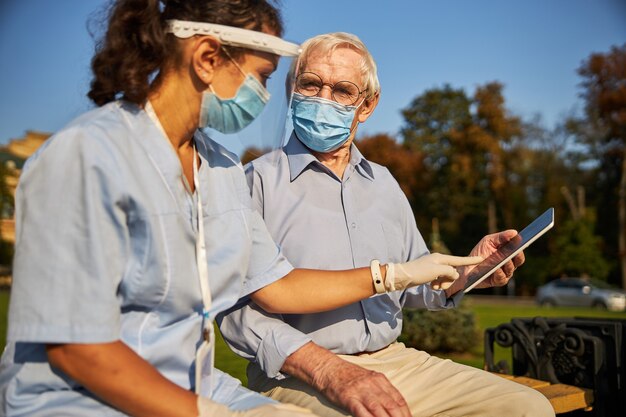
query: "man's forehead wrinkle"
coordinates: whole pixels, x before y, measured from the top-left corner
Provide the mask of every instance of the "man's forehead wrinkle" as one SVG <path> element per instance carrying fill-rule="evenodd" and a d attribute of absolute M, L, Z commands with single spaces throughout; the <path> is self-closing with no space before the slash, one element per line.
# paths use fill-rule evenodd
<path fill-rule="evenodd" d="M 335 50 L 332 54 L 325 54 L 313 53 L 308 56 L 306 65 L 303 69 L 303 72 L 313 72 L 321 76 L 324 82 L 353 81 L 351 82 L 360 81 L 361 75 L 359 69 L 359 65 L 358 54 L 356 54 L 357 60 L 354 55 L 339 53 L 339 50 Z M 343 51 L 349 51 L 344 48 Z"/>

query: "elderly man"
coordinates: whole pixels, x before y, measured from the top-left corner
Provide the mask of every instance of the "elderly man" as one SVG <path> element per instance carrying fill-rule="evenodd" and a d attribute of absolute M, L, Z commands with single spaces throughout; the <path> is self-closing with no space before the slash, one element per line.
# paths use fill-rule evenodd
<path fill-rule="evenodd" d="M 322 416 L 549 416 L 554 414 L 549 402 L 537 392 L 480 370 L 437 358 L 395 342 L 402 328 L 402 307 L 445 309 L 459 304 L 468 266 L 453 286 L 444 291 L 425 285 L 408 290 L 385 293 L 331 312 L 303 315 L 270 315 L 252 303 L 233 311 L 221 320 L 221 332 L 234 350 L 251 361 L 248 369 L 249 387 L 276 399 L 309 408 Z M 364 159 L 353 142 L 358 125 L 370 117 L 379 100 L 379 87 L 374 60 L 357 36 L 343 33 L 316 36 L 304 43 L 296 74 L 292 110 L 294 132 L 284 148 L 254 161 L 246 168 L 253 199 L 274 238 L 290 261 L 299 268 L 338 269 L 368 266 L 373 258 L 387 264 L 415 259 L 428 253 L 424 240 L 418 231 L 408 201 L 387 169 Z M 485 237 L 471 253 L 484 256 L 516 234 L 513 230 Z M 505 285 L 523 258 L 522 254 L 484 282 L 482 286 Z"/>

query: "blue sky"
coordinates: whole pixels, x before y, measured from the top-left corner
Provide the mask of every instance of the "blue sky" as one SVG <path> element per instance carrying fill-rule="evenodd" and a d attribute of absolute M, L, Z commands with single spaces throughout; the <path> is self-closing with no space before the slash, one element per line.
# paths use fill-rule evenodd
<path fill-rule="evenodd" d="M 381 101 L 375 113 L 360 129 L 360 135 L 384 132 L 396 134 L 402 126 L 401 110 L 426 89 L 448 84 L 463 88 L 471 95 L 476 86 L 494 80 L 504 83 L 507 106 L 514 113 L 527 119 L 539 113 L 549 128 L 567 113 L 581 107 L 576 69 L 593 52 L 606 52 L 611 46 L 626 43 L 626 0 L 475 0 L 471 1 L 455 0 L 424 1 L 414 0 L 282 0 L 282 7 L 286 28 L 285 39 L 300 42 L 316 34 L 335 31 L 353 32 L 362 39 L 377 61 L 382 88 Z M 91 106 L 85 97 L 90 79 L 89 63 L 93 50 L 93 42 L 86 29 L 87 16 L 107 2 L 102 0 L 0 0 L 0 143 L 22 136 L 27 129 L 54 132 Z"/>

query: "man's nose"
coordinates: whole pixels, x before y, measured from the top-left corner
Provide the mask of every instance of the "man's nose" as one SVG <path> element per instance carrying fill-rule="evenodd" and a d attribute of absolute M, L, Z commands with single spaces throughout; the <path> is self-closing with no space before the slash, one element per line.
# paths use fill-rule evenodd
<path fill-rule="evenodd" d="M 318 93 L 317 95 L 318 97 L 330 100 L 332 100 L 332 87 L 328 85 L 324 84 Z"/>

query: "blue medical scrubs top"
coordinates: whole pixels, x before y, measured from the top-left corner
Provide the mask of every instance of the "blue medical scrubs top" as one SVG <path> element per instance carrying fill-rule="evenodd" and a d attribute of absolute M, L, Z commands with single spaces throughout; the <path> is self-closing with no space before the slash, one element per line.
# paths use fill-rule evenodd
<path fill-rule="evenodd" d="M 0 366 L 0 414 L 37 416 L 42 415 L 120 415 L 117 411 L 101 403 L 76 382 L 48 365 L 45 343 L 103 343 L 121 340 L 154 366 L 166 377 L 182 387 L 193 390 L 195 351 L 201 340 L 202 304 L 195 251 L 197 224 L 195 197 L 185 188 L 180 162 L 172 146 L 143 109 L 120 100 L 84 114 L 47 141 L 25 165 L 16 195 L 16 249 L 9 314 L 8 342 Z M 199 132 L 194 136 L 201 159 L 199 174 L 208 262 L 209 283 L 213 299 L 211 317 L 232 306 L 240 299 L 287 274 L 292 268 L 271 238 L 259 214 L 251 208 L 250 194 L 242 168 L 236 157 Z M 221 380 L 215 384 L 214 399 L 228 401 L 219 388 L 233 385 Z"/>

